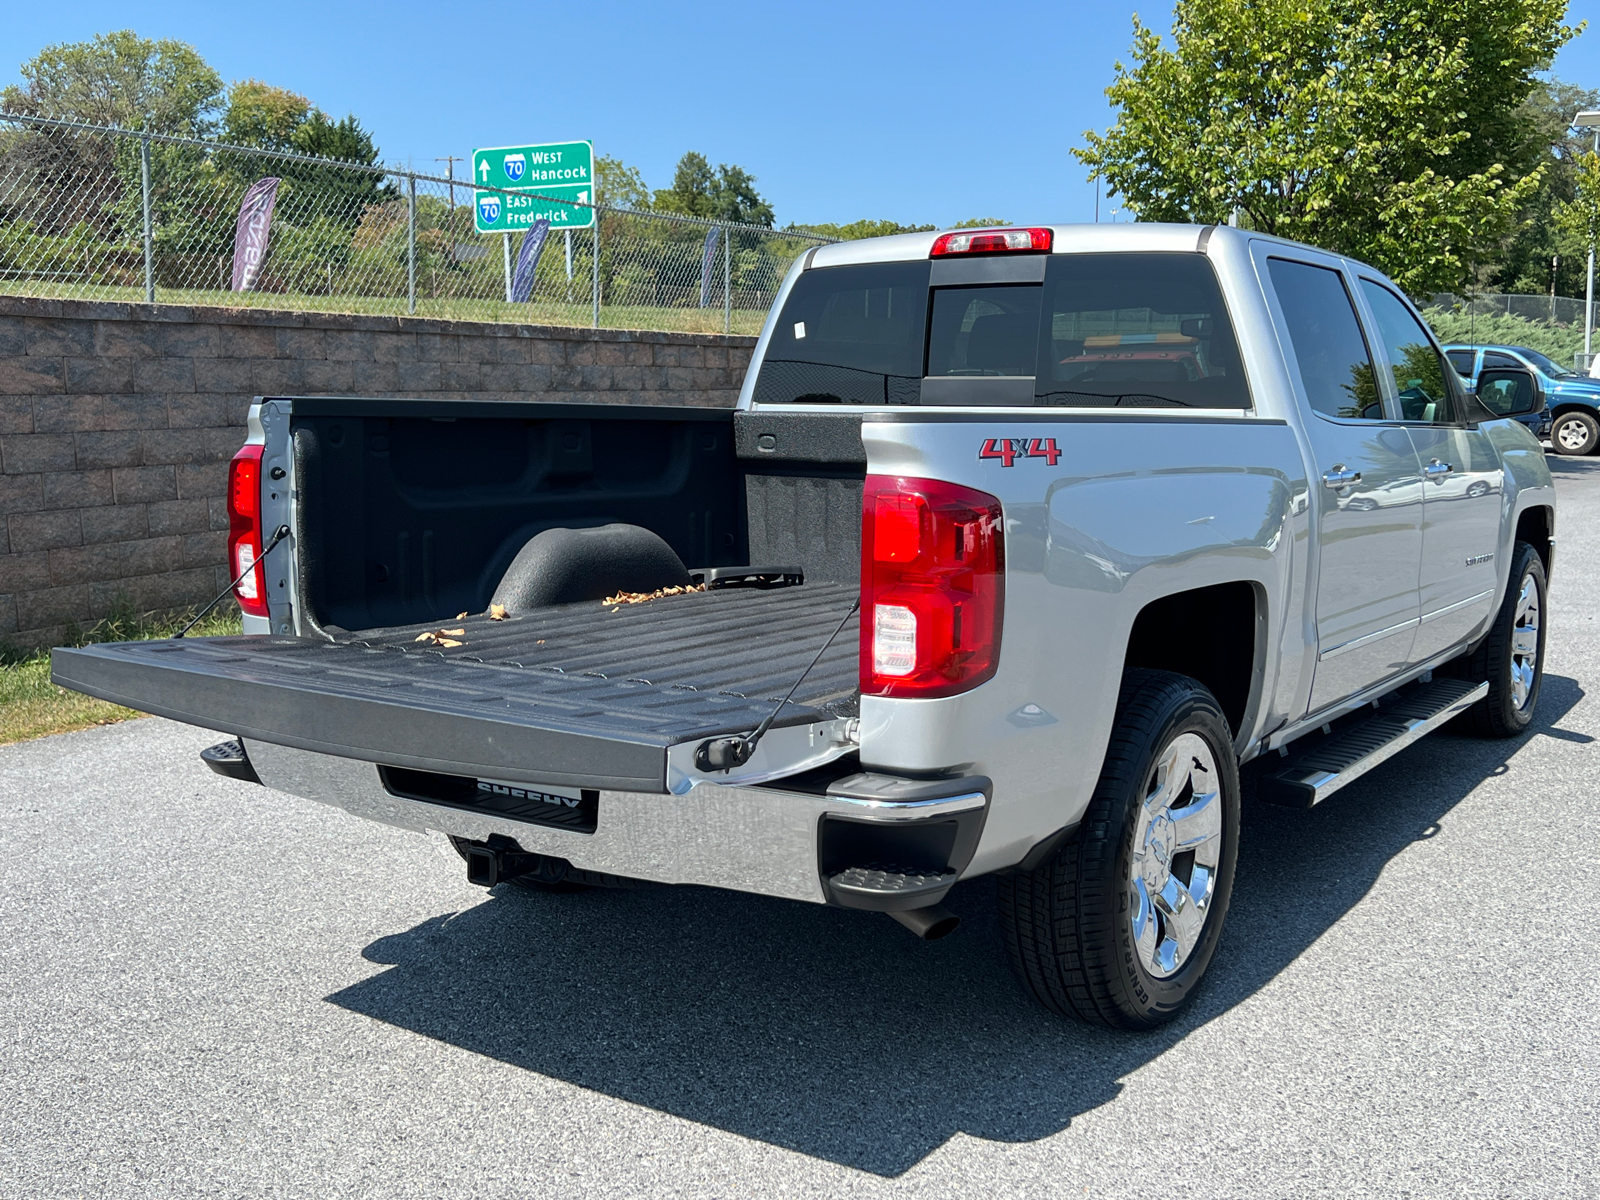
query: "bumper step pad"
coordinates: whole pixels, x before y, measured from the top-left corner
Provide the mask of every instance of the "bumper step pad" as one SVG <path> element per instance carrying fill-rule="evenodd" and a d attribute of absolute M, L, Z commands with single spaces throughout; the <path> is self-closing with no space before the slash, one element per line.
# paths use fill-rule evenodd
<path fill-rule="evenodd" d="M 1488 686 L 1454 679 L 1437 679 L 1405 694 L 1364 721 L 1321 738 L 1257 781 L 1257 796 L 1266 803 L 1308 809 L 1469 708 L 1486 694 Z"/>
<path fill-rule="evenodd" d="M 956 881 L 959 872 L 954 870 L 922 870 L 891 864 L 870 864 L 841 871 L 828 877 L 828 889 L 835 902 L 857 909 L 888 911 L 912 909 L 939 902 Z"/>

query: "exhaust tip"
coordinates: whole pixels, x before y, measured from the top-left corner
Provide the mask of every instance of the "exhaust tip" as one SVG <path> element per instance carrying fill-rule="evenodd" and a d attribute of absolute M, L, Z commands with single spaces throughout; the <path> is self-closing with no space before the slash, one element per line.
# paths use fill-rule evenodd
<path fill-rule="evenodd" d="M 921 908 L 902 911 L 892 911 L 888 915 L 922 939 L 928 941 L 938 940 L 951 934 L 960 925 L 960 917 L 940 905 L 931 905 Z"/>

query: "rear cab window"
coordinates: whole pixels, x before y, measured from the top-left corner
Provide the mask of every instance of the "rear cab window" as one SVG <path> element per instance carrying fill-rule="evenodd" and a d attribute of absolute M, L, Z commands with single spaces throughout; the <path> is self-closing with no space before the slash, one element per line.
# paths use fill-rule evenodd
<path fill-rule="evenodd" d="M 1250 397 L 1232 324 L 1211 264 L 1197 253 L 1123 252 L 1048 256 L 1041 281 L 930 286 L 929 262 L 848 265 L 807 270 L 798 277 L 774 326 L 753 394 L 755 403 L 914 404 L 994 404 L 1073 407 L 1248 409 Z"/>

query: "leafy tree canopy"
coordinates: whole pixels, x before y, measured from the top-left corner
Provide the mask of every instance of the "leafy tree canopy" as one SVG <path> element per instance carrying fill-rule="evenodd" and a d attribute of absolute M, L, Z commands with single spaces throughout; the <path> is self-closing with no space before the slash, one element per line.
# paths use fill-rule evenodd
<path fill-rule="evenodd" d="M 906 225 L 887 220 L 860 220 L 846 224 L 828 223 L 814 223 L 803 226 L 792 225 L 788 228 L 801 232 L 814 233 L 846 240 L 855 240 L 915 232 L 929 232 L 945 228 L 957 229 L 1007 226 L 1010 222 L 995 218 L 972 218 L 947 226 L 932 224 Z"/>
<path fill-rule="evenodd" d="M 788 226 L 793 230 L 846 240 L 855 240 L 915 232 L 933 231 L 938 227 L 934 225 L 903 225 L 890 220 L 874 220 L 862 219 L 847 224 L 829 223 L 817 223 Z"/>
<path fill-rule="evenodd" d="M 690 150 L 678 162 L 672 187 L 655 191 L 652 207 L 658 211 L 717 220 L 772 227 L 775 216 L 771 206 L 755 189 L 756 178 L 740 167 L 720 163 L 714 172 L 704 155 Z"/>
<path fill-rule="evenodd" d="M 1574 193 L 1572 199 L 1555 205 L 1554 212 L 1558 232 L 1570 246 L 1586 248 L 1600 238 L 1600 156 L 1591 151 L 1576 159 L 1574 173 Z"/>
<path fill-rule="evenodd" d="M 146 40 L 127 29 L 95 36 L 91 41 L 49 46 L 20 67 L 25 86 L 8 85 L 0 95 L 0 107 L 12 113 L 119 126 L 176 136 L 207 137 L 215 133 L 223 94 L 222 79 L 190 45 L 170 39 Z"/>
<path fill-rule="evenodd" d="M 278 150 L 291 150 L 294 133 L 310 117 L 312 106 L 305 96 L 255 80 L 235 82 L 228 90 L 228 101 L 222 124 L 222 139 L 232 144 Z"/>
<path fill-rule="evenodd" d="M 1497 250 L 1544 174 L 1520 108 L 1535 88 L 1537 72 L 1578 30 L 1564 25 L 1565 0 L 1178 0 L 1171 48 L 1136 19 L 1132 68 L 1119 63 L 1108 95 L 1119 110 L 1115 126 L 1073 153 L 1143 220 L 1221 222 L 1236 214 L 1249 227 L 1341 251 L 1377 264 L 1413 293 L 1458 287 L 1472 264 Z"/>
<path fill-rule="evenodd" d="M 1555 290 L 1559 295 L 1576 296 L 1583 291 L 1587 237 L 1576 232 L 1570 220 L 1558 219 L 1562 209 L 1577 197 L 1580 159 L 1590 150 L 1591 135 L 1570 128 L 1577 111 L 1600 107 L 1600 90 L 1584 88 L 1552 78 L 1542 79 L 1520 108 L 1530 154 L 1523 170 L 1543 166 L 1538 187 L 1518 209 L 1512 231 L 1495 256 L 1476 265 L 1474 284 L 1482 290 L 1528 293 Z"/>
<path fill-rule="evenodd" d="M 648 210 L 651 206 L 651 193 L 640 171 L 617 158 L 601 155 L 596 158 L 594 165 L 597 203 L 610 206 L 636 210 Z"/>

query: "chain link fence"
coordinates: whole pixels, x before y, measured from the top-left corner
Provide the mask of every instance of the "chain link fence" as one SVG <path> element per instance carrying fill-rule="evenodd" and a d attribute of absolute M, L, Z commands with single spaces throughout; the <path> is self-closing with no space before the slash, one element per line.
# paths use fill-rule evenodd
<path fill-rule="evenodd" d="M 1521 345 L 1540 351 L 1559 363 L 1571 363 L 1578 371 L 1587 371 L 1593 355 L 1584 351 L 1586 300 L 1543 294 L 1474 293 L 1469 295 L 1442 293 L 1427 297 L 1420 307 L 1442 342 L 1478 345 Z M 1595 304 L 1593 316 L 1594 342 L 1600 345 L 1600 303 Z"/>
<path fill-rule="evenodd" d="M 525 302 L 510 300 L 523 235 L 475 232 L 474 199 L 485 193 L 514 195 L 448 177 L 48 119 L 0 116 L 0 293 L 40 297 L 262 307 L 671 331 L 758 333 L 788 267 L 802 253 L 833 238 L 592 205 L 596 220 L 590 229 L 550 229 Z M 250 290 L 234 291 L 233 279 L 235 227 L 246 192 L 263 177 L 280 178 L 265 258 Z"/>

